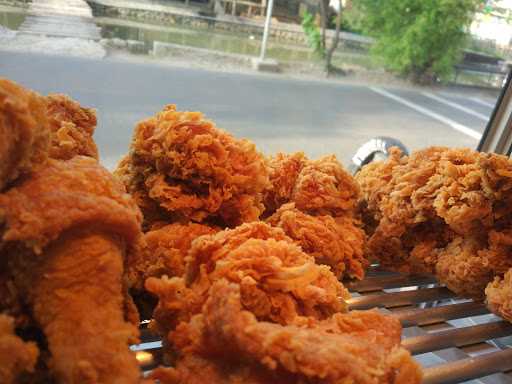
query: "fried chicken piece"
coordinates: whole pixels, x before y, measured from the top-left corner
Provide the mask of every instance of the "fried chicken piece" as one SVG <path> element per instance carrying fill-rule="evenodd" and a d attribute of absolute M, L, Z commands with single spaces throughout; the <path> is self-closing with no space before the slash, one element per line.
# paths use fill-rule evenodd
<path fill-rule="evenodd" d="M 93 109 L 83 107 L 77 102 L 65 95 L 59 94 L 51 94 L 46 97 L 47 109 L 47 113 L 51 134 L 51 141 L 49 154 L 51 158 L 58 159 L 67 160 L 77 155 L 89 156 L 98 159 L 98 151 L 95 143 L 92 137 L 97 124 L 96 113 Z"/>
<path fill-rule="evenodd" d="M 44 97 L 17 84 L 8 80 L 0 78 L 0 191 L 4 190 L 6 185 L 22 174 L 30 172 L 35 167 L 45 163 L 48 156 L 49 138 L 49 127 L 46 115 L 46 106 Z"/>
<path fill-rule="evenodd" d="M 50 160 L 46 166 L 32 173 L 31 177 L 0 196 L 0 211 L 5 224 L 1 239 L 13 282 L 20 293 L 20 299 L 29 307 L 34 321 L 43 330 L 51 357 L 49 364 L 57 381 L 65 383 L 136 383 L 139 379 L 138 363 L 127 345 L 137 340 L 138 332 L 136 325 L 126 320 L 134 321 L 133 305 L 128 299 L 123 275 L 125 254 L 140 235 L 141 214 L 133 201 L 116 180 L 92 158 L 77 156 L 67 161 Z"/>
<path fill-rule="evenodd" d="M 138 251 L 132 254 L 127 263 L 127 269 L 130 282 L 130 286 L 138 290 L 143 290 L 144 282 L 148 277 L 159 277 L 166 275 L 170 277 L 177 276 L 183 276 L 185 269 L 185 258 L 191 246 L 193 240 L 203 235 L 213 234 L 219 231 L 216 228 L 201 224 L 193 223 L 186 224 L 174 223 L 175 224 L 165 225 L 157 229 L 152 230 L 144 234 L 143 243 Z"/>
<path fill-rule="evenodd" d="M 334 155 L 326 156 L 316 160 L 309 160 L 300 152 L 291 155 L 279 154 L 270 160 L 271 171 L 270 175 L 271 185 L 265 192 L 266 216 L 272 214 L 279 206 L 288 202 L 294 202 L 298 209 L 309 214 L 338 216 L 352 214 L 359 197 L 359 188 L 353 177 L 345 171 Z"/>
<path fill-rule="evenodd" d="M 310 160 L 302 169 L 298 176 L 291 199 L 295 203 L 297 208 L 302 211 L 315 214 L 338 216 L 353 212 L 359 197 L 359 188 L 353 177 L 346 171 L 343 168 L 334 155 L 329 155 L 316 160 Z"/>
<path fill-rule="evenodd" d="M 287 236 L 294 240 L 306 253 L 313 256 L 318 264 L 324 264 L 330 266 L 334 274 L 339 278 L 347 275 L 354 278 L 362 279 L 368 263 L 363 254 L 363 248 L 365 237 L 364 232 L 356 224 L 354 219 L 347 217 L 334 218 L 326 215 L 313 216 L 302 212 L 296 208 L 294 203 L 289 203 L 282 206 L 270 217 L 266 221 L 273 226 L 282 228 Z"/>
<path fill-rule="evenodd" d="M 491 311 L 507 320 L 512 322 L 512 268 L 505 273 L 503 277 L 496 276 L 493 281 L 488 284 L 485 290 L 487 305 Z"/>
<path fill-rule="evenodd" d="M 222 225 L 235 226 L 245 222 L 256 220 L 263 211 L 262 193 L 268 184 L 268 168 L 264 158 L 250 141 L 236 139 L 227 133 L 215 127 L 213 123 L 204 119 L 200 112 L 178 112 L 173 104 L 154 116 L 137 124 L 132 141 L 130 153 L 120 164 L 115 173 L 122 179 L 130 193 L 135 194 L 146 219 L 156 216 L 180 218 L 197 222 L 216 220 Z"/>
<path fill-rule="evenodd" d="M 32 342 L 25 342 L 14 333 L 14 320 L 7 316 L 0 314 L 0 382 L 5 384 L 16 383 L 20 375 L 25 372 L 33 372 L 39 353 L 37 346 Z"/>
<path fill-rule="evenodd" d="M 282 205 L 290 201 L 298 176 L 305 164 L 309 161 L 303 152 L 298 152 L 291 154 L 278 153 L 276 156 L 269 158 L 269 165 L 270 171 L 269 175 L 270 183 L 269 187 L 265 190 L 264 197 L 264 204 L 266 209 L 265 214 L 268 215 L 273 213 Z"/>
<path fill-rule="evenodd" d="M 249 311 L 243 310 L 242 294 L 239 286 L 221 279 L 212 286 L 209 297 L 201 312 L 188 323 L 182 323 L 175 333 L 177 345 L 183 356 L 172 373 L 170 383 L 194 383 L 189 374 L 191 368 L 201 362 L 196 357 L 210 360 L 210 370 L 218 377 L 226 374 L 228 383 L 243 382 L 242 378 L 249 376 L 247 371 L 268 372 L 267 376 L 272 379 L 272 373 L 283 373 L 284 383 L 339 383 L 343 382 L 366 383 L 420 383 L 422 378 L 421 369 L 406 350 L 400 347 L 401 327 L 399 321 L 391 316 L 382 315 L 375 311 L 354 311 L 347 314 L 336 314 L 324 321 L 313 320 L 308 326 L 283 325 L 260 321 Z M 276 375 L 273 380 L 252 382 L 279 383 L 280 375 Z M 246 367 L 245 373 L 239 366 Z"/>
<path fill-rule="evenodd" d="M 512 265 L 508 255 L 512 244 L 509 235 L 511 229 L 512 197 L 509 192 L 512 187 L 512 162 L 507 157 L 493 154 L 480 153 L 467 149 L 450 149 L 442 147 L 432 147 L 401 158 L 396 150 L 387 162 L 368 165 L 356 178 L 361 186 L 369 210 L 378 224 L 369 239 L 367 246 L 370 258 L 378 258 L 384 267 L 411 272 L 436 272 L 439 279 L 457 293 L 482 298 L 484 288 L 496 274 L 502 274 Z"/>
<path fill-rule="evenodd" d="M 308 316 L 322 319 L 330 316 L 334 313 L 346 310 L 345 300 L 349 297 L 348 292 L 327 267 L 315 264 L 313 257 L 306 254 L 287 237 L 281 229 L 275 228 L 261 222 L 253 222 L 230 230 L 226 230 L 213 235 L 200 237 L 194 241 L 188 255 L 185 278 L 148 278 L 145 289 L 159 297 L 159 302 L 154 313 L 155 327 L 161 334 L 165 334 L 176 327 L 179 322 L 188 320 L 194 315 L 200 312 L 202 306 L 208 297 L 208 291 L 212 283 L 223 278 L 240 285 L 242 294 L 242 305 L 259 319 L 286 324 L 299 321 L 301 317 Z"/>

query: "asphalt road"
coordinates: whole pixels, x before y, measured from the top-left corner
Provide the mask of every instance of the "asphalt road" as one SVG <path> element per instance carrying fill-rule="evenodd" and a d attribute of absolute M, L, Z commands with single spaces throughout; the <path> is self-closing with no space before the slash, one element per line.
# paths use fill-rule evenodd
<path fill-rule="evenodd" d="M 236 74 L 163 66 L 153 63 L 131 63 L 113 59 L 93 60 L 18 53 L 0 52 L 0 76 L 15 80 L 44 94 L 55 92 L 66 93 L 83 104 L 98 109 L 99 124 L 95 135 L 103 162 L 109 168 L 113 168 L 121 155 L 127 151 L 132 131 L 137 121 L 156 113 L 164 104 L 175 103 L 179 109 L 198 110 L 235 135 L 253 140 L 261 150 L 268 154 L 280 151 L 292 151 L 303 150 L 313 158 L 333 152 L 346 164 L 359 146 L 371 138 L 382 135 L 395 137 L 412 149 L 433 145 L 465 146 L 475 147 L 491 113 L 494 100 L 490 97 L 468 93 L 463 95 L 407 89 L 335 84 L 324 81 L 304 81 L 279 76 Z"/>

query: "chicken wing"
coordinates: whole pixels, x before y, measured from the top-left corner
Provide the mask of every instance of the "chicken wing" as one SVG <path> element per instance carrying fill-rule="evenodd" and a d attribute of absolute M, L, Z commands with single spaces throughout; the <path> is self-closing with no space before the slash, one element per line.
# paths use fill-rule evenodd
<path fill-rule="evenodd" d="M 141 214 L 122 186 L 92 158 L 77 156 L 67 161 L 49 160 L 46 166 L 33 172 L 31 176 L 0 196 L 1 220 L 5 223 L 1 235 L 3 257 L 7 258 L 11 278 L 25 306 L 29 308 L 34 321 L 43 331 L 52 358 L 47 363 L 58 382 L 67 383 L 137 383 L 140 375 L 134 354 L 128 349 L 128 344 L 137 340 L 138 332 L 136 325 L 126 320 L 135 321 L 132 304 L 127 297 L 123 274 L 125 254 L 140 235 Z"/>

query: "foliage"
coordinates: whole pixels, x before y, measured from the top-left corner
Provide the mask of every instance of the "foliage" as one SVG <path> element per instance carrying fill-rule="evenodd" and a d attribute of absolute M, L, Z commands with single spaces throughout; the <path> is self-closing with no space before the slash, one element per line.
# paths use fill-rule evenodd
<path fill-rule="evenodd" d="M 307 39 L 309 45 L 317 55 L 323 58 L 325 55 L 325 51 L 322 42 L 322 38 L 319 27 L 315 23 L 314 16 L 310 13 L 306 11 L 303 16 L 302 21 L 302 27 Z"/>
<path fill-rule="evenodd" d="M 353 4 L 363 16 L 361 21 L 365 31 L 376 39 L 373 51 L 383 58 L 385 64 L 389 69 L 411 77 L 413 81 L 425 83 L 434 81 L 436 77 L 444 77 L 450 75 L 454 65 L 459 58 L 466 42 L 468 28 L 478 7 L 486 2 L 482 0 L 354 0 Z"/>

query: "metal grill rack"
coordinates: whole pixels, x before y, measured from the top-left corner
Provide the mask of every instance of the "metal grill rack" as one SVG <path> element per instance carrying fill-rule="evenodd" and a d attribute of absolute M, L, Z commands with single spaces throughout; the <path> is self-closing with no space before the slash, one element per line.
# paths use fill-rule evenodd
<path fill-rule="evenodd" d="M 437 283 L 434 277 L 426 276 L 406 276 L 396 273 L 380 271 L 375 265 L 368 272 L 364 280 L 345 284 L 353 294 L 349 302 L 350 309 L 366 309 L 377 307 L 384 312 L 393 314 L 399 318 L 404 328 L 402 345 L 410 351 L 424 368 L 424 384 L 449 384 L 456 383 L 485 384 L 497 384 L 512 383 L 512 324 L 490 313 L 484 304 L 461 298 Z M 149 332 L 142 326 L 142 343 L 131 348 L 137 351 L 137 357 L 142 368 L 146 370 L 152 369 L 160 359 L 161 349 L 161 341 Z"/>

